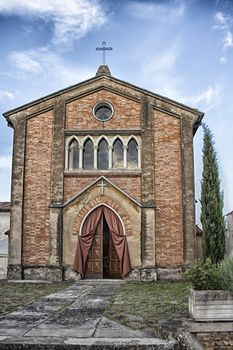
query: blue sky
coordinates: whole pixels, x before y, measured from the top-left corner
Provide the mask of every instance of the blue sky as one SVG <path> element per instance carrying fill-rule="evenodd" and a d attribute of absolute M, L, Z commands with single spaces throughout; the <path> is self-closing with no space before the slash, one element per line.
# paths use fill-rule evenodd
<path fill-rule="evenodd" d="M 214 135 L 216 150 L 218 154 L 220 172 L 225 201 L 224 213 L 233 210 L 233 158 L 232 154 L 233 134 L 233 1 L 215 0 L 126 1 L 117 0 L 0 0 L 0 109 L 1 113 L 53 92 L 94 76 L 98 67 L 101 63 L 101 54 L 94 49 L 104 40 L 114 49 L 107 54 L 107 61 L 113 76 L 199 109 L 205 112 L 204 121 L 208 124 Z M 1 116 L 0 121 L 0 201 L 10 200 L 10 175 L 13 131 L 7 127 L 5 120 Z M 198 130 L 195 139 L 196 199 L 200 198 L 202 131 Z"/>

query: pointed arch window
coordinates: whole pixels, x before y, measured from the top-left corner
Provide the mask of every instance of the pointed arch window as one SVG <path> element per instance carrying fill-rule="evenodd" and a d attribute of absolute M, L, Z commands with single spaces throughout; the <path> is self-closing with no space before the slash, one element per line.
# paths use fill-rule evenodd
<path fill-rule="evenodd" d="M 129 142 L 128 144 L 127 157 L 127 162 L 128 168 L 137 168 L 138 166 L 138 145 L 136 141 L 132 138 Z"/>
<path fill-rule="evenodd" d="M 113 146 L 113 168 L 123 168 L 124 164 L 124 159 L 123 161 L 124 155 L 123 144 L 121 140 L 118 138 L 117 138 L 114 143 Z"/>
<path fill-rule="evenodd" d="M 106 140 L 104 139 L 103 139 L 99 142 L 98 146 L 97 161 L 97 165 L 98 169 L 103 170 L 107 170 L 109 167 L 109 155 L 108 144 Z"/>
<path fill-rule="evenodd" d="M 83 153 L 83 169 L 87 170 L 92 169 L 93 169 L 94 165 L 94 152 L 93 141 L 92 143 L 91 139 L 87 139 L 84 144 Z"/>
<path fill-rule="evenodd" d="M 78 169 L 79 167 L 79 145 L 77 140 L 75 139 L 73 139 L 69 144 L 69 161 L 68 168 L 71 169 Z"/>

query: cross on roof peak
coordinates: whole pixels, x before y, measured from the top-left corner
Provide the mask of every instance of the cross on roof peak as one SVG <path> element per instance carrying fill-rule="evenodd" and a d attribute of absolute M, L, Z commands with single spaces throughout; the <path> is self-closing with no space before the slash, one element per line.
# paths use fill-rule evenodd
<path fill-rule="evenodd" d="M 102 51 L 102 65 L 105 65 L 106 55 L 106 53 L 105 53 L 108 49 L 109 51 L 112 50 L 112 47 L 106 47 L 106 43 L 104 40 L 102 43 L 102 47 L 96 47 L 97 52 L 98 51 Z"/>

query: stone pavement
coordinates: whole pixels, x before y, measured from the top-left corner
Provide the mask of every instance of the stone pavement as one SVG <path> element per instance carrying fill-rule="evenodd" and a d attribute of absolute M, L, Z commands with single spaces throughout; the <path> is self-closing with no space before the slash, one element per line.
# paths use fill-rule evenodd
<path fill-rule="evenodd" d="M 0 316 L 0 350 L 15 349 L 48 349 L 52 350 L 59 349 L 97 349 L 101 350 L 110 349 L 177 349 L 176 342 L 172 340 L 168 341 L 159 338 L 155 338 L 152 331 L 145 331 L 133 330 L 118 323 L 110 320 L 102 315 L 104 311 L 117 289 L 123 281 L 109 280 L 88 280 L 77 282 L 64 290 L 47 296 L 35 302 L 20 308 L 6 315 Z"/>

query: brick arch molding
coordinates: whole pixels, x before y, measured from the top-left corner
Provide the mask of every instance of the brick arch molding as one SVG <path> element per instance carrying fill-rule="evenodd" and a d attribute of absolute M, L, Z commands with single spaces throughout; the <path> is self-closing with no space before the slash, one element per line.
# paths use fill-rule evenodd
<path fill-rule="evenodd" d="M 116 203 L 110 199 L 106 197 L 102 198 L 96 198 L 88 203 L 85 207 L 81 209 L 76 218 L 73 228 L 73 235 L 77 235 L 82 233 L 81 232 L 82 226 L 87 216 L 96 208 L 101 205 L 104 205 L 112 210 L 116 213 L 121 222 L 123 227 L 124 233 L 127 236 L 131 236 L 132 232 L 130 221 L 128 216 L 122 208 Z"/>

